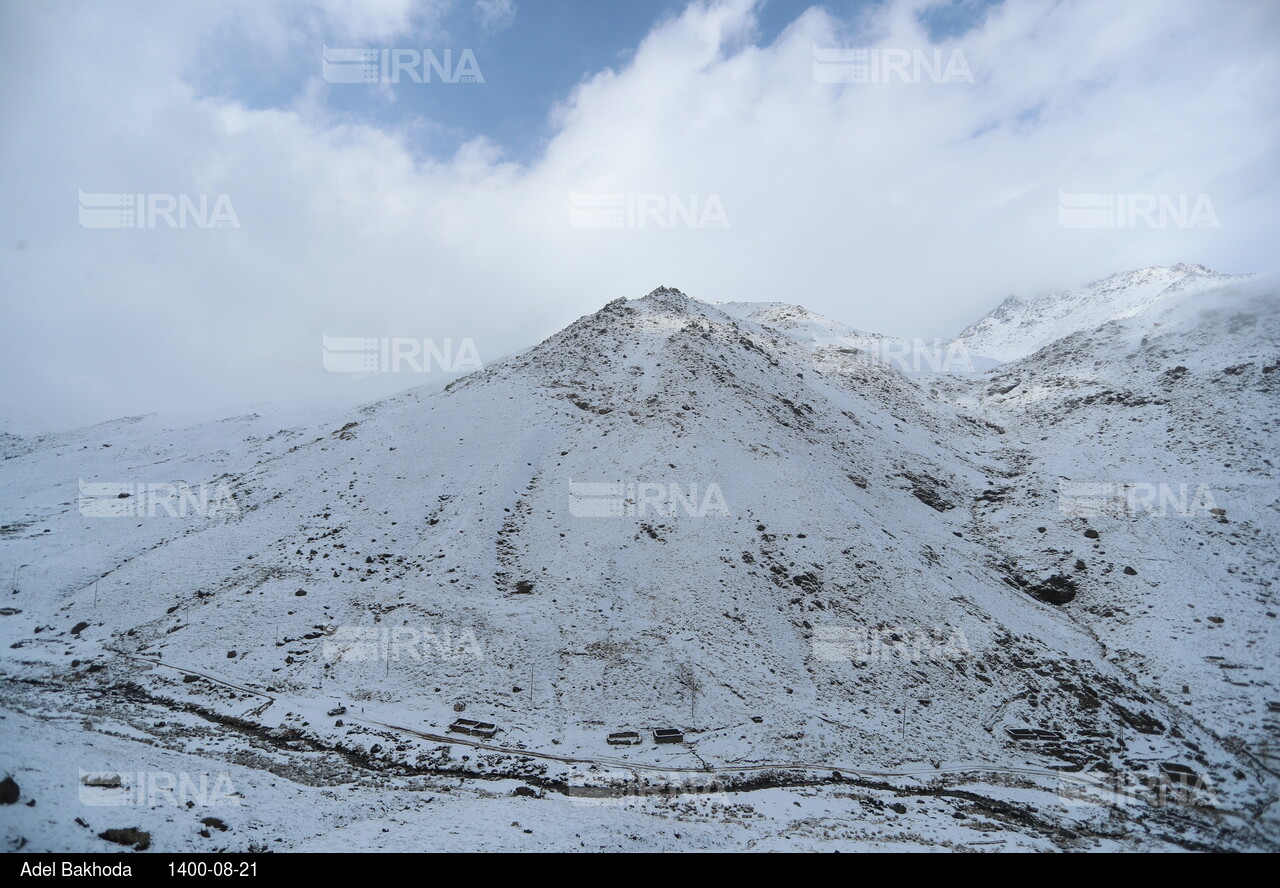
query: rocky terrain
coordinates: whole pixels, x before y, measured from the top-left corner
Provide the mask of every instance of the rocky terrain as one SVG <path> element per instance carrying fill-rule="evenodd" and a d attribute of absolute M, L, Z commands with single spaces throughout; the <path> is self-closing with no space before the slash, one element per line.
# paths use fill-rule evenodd
<path fill-rule="evenodd" d="M 894 366 L 881 338 L 782 303 L 705 302 L 669 288 L 607 305 L 532 348 L 440 388 L 411 390 L 351 412 L 286 417 L 261 411 L 187 425 L 148 415 L 50 436 L 10 433 L 0 439 L 0 549 L 14 574 L 0 618 L 0 736 L 17 800 L 0 808 L 8 849 L 118 850 L 105 830 L 136 827 L 156 850 L 615 848 L 1277 849 L 1278 602 L 1280 313 L 1276 282 L 1182 265 L 1122 273 L 1079 290 L 1007 301 L 952 342 L 975 360 L 961 373 Z M 488 735 L 449 730 L 460 717 L 495 726 Z M 682 743 L 654 744 L 659 728 L 682 731 Z M 618 732 L 636 732 L 639 745 L 609 744 Z"/>

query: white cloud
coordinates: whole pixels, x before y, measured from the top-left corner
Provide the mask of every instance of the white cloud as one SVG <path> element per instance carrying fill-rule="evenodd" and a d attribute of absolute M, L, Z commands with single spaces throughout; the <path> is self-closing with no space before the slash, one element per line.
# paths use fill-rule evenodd
<path fill-rule="evenodd" d="M 415 25 L 436 20 L 451 4 L 448 0 L 434 0 L 424 3 L 411 0 L 321 0 L 319 8 L 325 23 L 332 33 L 357 41 L 386 39 L 406 32 Z M 287 18 L 297 19 L 285 13 Z"/>
<path fill-rule="evenodd" d="M 229 20 L 219 6 L 152 7 L 135 19 L 92 5 L 55 17 L 36 5 L 6 6 L 0 28 L 9 65 L 0 164 L 7 209 L 0 224 L 5 377 L 24 381 L 7 389 L 4 408 L 46 412 L 54 404 L 81 422 L 152 409 L 323 394 L 347 384 L 320 369 L 320 335 L 472 337 L 485 360 L 528 344 L 618 296 L 637 297 L 662 282 L 704 299 L 791 300 L 866 329 L 923 337 L 952 334 L 1010 293 L 1073 283 L 1127 267 L 1188 260 L 1245 272 L 1270 262 L 1278 217 L 1280 73 L 1274 49 L 1280 14 L 1272 3 L 1239 4 L 1228 17 L 1209 3 L 1010 2 L 992 10 L 983 25 L 940 48 L 963 50 L 974 84 L 827 84 L 812 78 L 812 46 L 928 47 L 925 33 L 903 4 L 888 4 L 853 27 L 810 9 L 768 46 L 753 45 L 753 7 L 741 1 L 696 5 L 653 30 L 627 65 L 586 79 L 555 111 L 557 131 L 543 155 L 527 167 L 504 162 L 498 147 L 476 139 L 448 160 L 423 162 L 400 133 L 334 120 L 316 90 L 292 107 L 256 111 L 204 94 L 186 82 L 208 34 Z M 237 231 L 96 231 L 79 228 L 73 202 L 77 191 L 227 193 L 242 225 Z M 1056 217 L 1058 192 L 1209 193 L 1221 229 L 1065 230 Z M 592 230 L 570 226 L 571 191 L 719 197 L 731 227 Z M 309 15 L 370 39 L 398 32 L 423 11 L 394 3 L 360 12 L 346 5 L 298 6 L 272 22 L 283 39 Z M 484 89 L 509 89 L 486 67 Z"/>
<path fill-rule="evenodd" d="M 476 0 L 476 7 L 480 15 L 483 25 L 490 30 L 500 30 L 510 26 L 514 22 L 516 15 L 516 6 L 513 0 Z"/>

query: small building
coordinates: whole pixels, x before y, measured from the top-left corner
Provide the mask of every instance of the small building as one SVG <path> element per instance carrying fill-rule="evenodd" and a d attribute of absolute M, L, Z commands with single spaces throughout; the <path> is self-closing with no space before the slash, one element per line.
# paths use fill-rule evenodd
<path fill-rule="evenodd" d="M 672 728 L 663 728 L 653 730 L 654 742 L 658 744 L 679 744 L 684 742 L 684 735 L 682 731 Z"/>
<path fill-rule="evenodd" d="M 471 727 L 470 732 L 473 736 L 481 737 L 487 739 L 491 738 L 498 732 L 498 728 L 495 724 L 479 722 L 475 724 Z"/>
<path fill-rule="evenodd" d="M 486 739 L 492 738 L 500 730 L 495 724 L 481 722 L 471 719 L 460 719 L 454 721 L 448 728 L 449 732 L 461 733 Z"/>
<path fill-rule="evenodd" d="M 618 732 L 609 734 L 607 740 L 608 744 L 613 745 L 638 745 L 641 741 L 640 735 L 636 732 L 632 731 L 626 732 Z"/>

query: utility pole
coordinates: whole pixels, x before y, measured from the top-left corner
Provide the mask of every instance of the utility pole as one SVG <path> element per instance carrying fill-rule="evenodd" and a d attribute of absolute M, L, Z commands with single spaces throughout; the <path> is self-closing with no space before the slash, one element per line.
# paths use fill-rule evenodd
<path fill-rule="evenodd" d="M 902 723 L 901 738 L 903 743 L 905 744 L 905 737 L 907 717 L 906 693 L 904 688 L 901 706 L 902 714 Z"/>

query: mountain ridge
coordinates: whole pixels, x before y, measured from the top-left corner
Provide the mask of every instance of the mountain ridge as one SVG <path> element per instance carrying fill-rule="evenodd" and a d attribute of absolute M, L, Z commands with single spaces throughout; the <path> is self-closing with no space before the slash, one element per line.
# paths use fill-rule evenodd
<path fill-rule="evenodd" d="M 1268 353 L 1280 335 L 1266 312 L 1275 292 L 1251 281 L 1230 283 L 1205 321 L 1192 288 L 1176 296 L 1178 324 L 1138 315 L 1074 334 L 994 373 L 911 378 L 856 349 L 804 340 L 664 287 L 607 305 L 530 348 L 435 390 L 422 389 L 283 429 L 258 414 L 167 432 L 140 421 L 41 443 L 5 460 L 3 542 L 13 562 L 27 564 L 3 624 L 6 674 L 53 687 L 136 688 L 138 693 L 292 732 L 318 749 L 346 749 L 483 776 L 522 774 L 573 784 L 589 778 L 585 765 L 542 765 L 527 773 L 506 753 L 461 760 L 456 749 L 385 728 L 402 724 L 439 738 L 459 712 L 500 726 L 502 746 L 594 759 L 611 731 L 679 727 L 687 743 L 613 753 L 639 766 L 700 769 L 783 762 L 832 762 L 886 770 L 959 761 L 969 775 L 1016 765 L 1027 770 L 1017 787 L 971 776 L 991 798 L 1060 799 L 1060 768 L 1127 775 L 1154 761 L 1194 763 L 1231 806 L 1266 806 L 1271 791 L 1250 752 L 1260 740 L 1252 725 L 1275 667 L 1257 645 L 1272 614 L 1266 551 L 1276 540 L 1276 513 L 1262 496 L 1232 498 L 1225 524 L 1206 514 L 1180 525 L 1064 512 L 1057 485 L 1175 470 L 1146 437 L 1117 437 L 1137 409 L 1150 429 L 1165 415 L 1194 418 L 1208 391 L 1259 422 L 1250 450 L 1263 452 L 1274 423 Z M 77 508 L 76 483 L 224 480 L 235 493 L 233 515 L 94 519 Z M 337 639 L 367 632 L 475 640 L 480 656 L 354 660 L 331 654 Z M 1258 566 L 1216 573 L 1154 563 L 1143 553 L 1164 537 L 1178 539 L 1177 551 L 1248 552 Z M 1217 664 L 1180 662 L 1163 637 L 1189 633 L 1200 651 L 1225 643 L 1251 683 L 1222 691 Z M 1227 849 L 1257 841 L 1256 833 L 1195 820 L 1196 840 Z M 1237 327 L 1255 356 L 1249 368 L 1226 373 L 1219 331 Z M 1183 575 L 1216 578 L 1208 629 L 1178 582 Z M 1102 476 L 1095 442 L 1103 429 L 1133 458 Z M 1232 491 L 1232 473 L 1212 475 L 1191 448 L 1176 450 L 1185 472 Z M 338 726 L 324 716 L 337 699 L 384 727 Z M 1192 348 L 1207 355 L 1182 384 L 1164 382 Z M 206 674 L 271 700 L 239 703 L 223 686 L 185 678 Z M 35 712 L 39 704 L 10 682 L 5 706 Z M 1030 746 L 1009 731 L 1036 729 L 1061 739 Z M 1274 479 L 1273 467 L 1253 460 L 1250 478 Z M 1074 369 L 1086 359 L 1105 368 L 1084 379 Z M 713 484 L 723 508 L 699 509 Z M 1145 376 L 1127 369 L 1137 346 Z"/>

